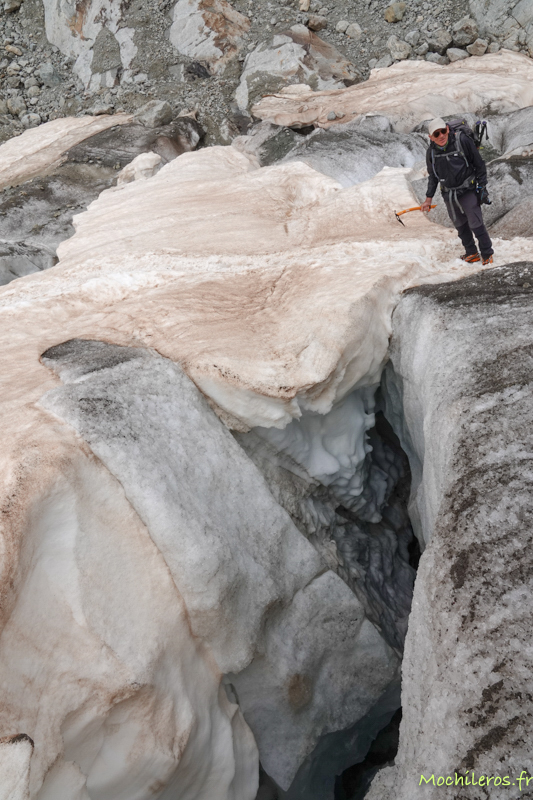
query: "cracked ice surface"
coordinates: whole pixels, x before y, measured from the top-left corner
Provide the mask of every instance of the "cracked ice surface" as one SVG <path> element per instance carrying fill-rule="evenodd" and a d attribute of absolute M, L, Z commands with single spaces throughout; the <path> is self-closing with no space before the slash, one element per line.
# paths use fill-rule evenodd
<path fill-rule="evenodd" d="M 247 687 L 268 677 L 278 688 L 277 705 L 247 705 L 261 756 L 278 763 L 269 748 L 292 740 L 276 776 L 284 786 L 332 717 L 312 688 L 324 680 L 314 656 L 329 654 L 327 638 L 309 626 L 308 649 L 273 669 L 271 642 L 292 628 L 291 613 L 306 617 L 302 597 L 333 581 L 345 595 L 355 643 L 358 630 L 370 631 L 357 598 L 324 564 L 275 501 L 263 479 L 198 395 L 180 429 L 171 429 L 177 415 L 163 379 L 170 375 L 185 398 L 196 392 L 179 371 L 179 364 L 229 426 L 243 431 L 256 426 L 282 428 L 306 414 L 328 413 L 353 392 L 377 382 L 386 358 L 392 311 L 402 290 L 409 284 L 453 278 L 471 271 L 456 258 L 459 250 L 454 234 L 414 214 L 400 227 L 393 210 L 415 204 L 406 169 L 387 170 L 349 190 L 305 165 L 292 163 L 262 169 L 233 148 L 213 148 L 178 158 L 152 178 L 106 192 L 77 220 L 77 234 L 62 246 L 58 266 L 0 289 L 2 450 L 0 463 L 2 493 L 1 654 L 11 702 L 1 709 L 1 734 L 27 733 L 37 744 L 31 760 L 31 791 L 42 800 L 65 794 L 85 799 L 85 784 L 105 798 L 147 796 L 149 786 L 190 787 L 191 799 L 235 800 L 254 796 L 256 748 L 241 712 L 220 690 L 222 669 L 235 670 Z M 118 436 L 107 416 L 124 401 L 119 384 L 65 375 L 66 388 L 39 359 L 47 349 L 77 337 L 158 352 L 150 356 L 162 383 L 156 387 L 141 370 L 133 411 L 145 406 L 155 434 L 124 424 Z M 223 493 L 201 480 L 203 457 L 212 452 L 209 440 L 194 448 L 193 430 L 210 431 L 225 454 L 218 467 Z M 365 694 L 369 704 L 390 679 L 397 660 L 375 632 L 376 686 Z M 167 439 L 182 446 L 183 487 L 175 477 L 174 453 L 166 454 L 173 469 L 156 481 L 157 441 L 167 448 Z M 269 534 L 305 555 L 295 575 L 286 575 L 268 546 Z M 531 243 L 517 239 L 497 245 L 499 263 L 519 259 Z M 269 736 L 267 722 L 284 707 L 286 739 Z M 146 757 L 134 770 L 124 768 L 143 731 Z M 332 682 L 336 704 L 353 691 L 352 683 Z M 256 597 L 246 573 L 264 575 L 263 595 Z M 38 404 L 48 391 L 56 389 L 54 415 Z M 301 711 L 314 717 L 295 741 Z M 88 425 L 92 401 L 103 398 L 93 426 Z M 332 448 L 339 463 L 358 447 Z M 174 434 L 166 438 L 157 426 L 158 413 Z M 363 695 L 351 705 L 356 718 L 365 704 Z M 245 527 L 258 531 L 254 541 L 245 541 Z M 212 523 L 219 534 L 209 538 Z"/>

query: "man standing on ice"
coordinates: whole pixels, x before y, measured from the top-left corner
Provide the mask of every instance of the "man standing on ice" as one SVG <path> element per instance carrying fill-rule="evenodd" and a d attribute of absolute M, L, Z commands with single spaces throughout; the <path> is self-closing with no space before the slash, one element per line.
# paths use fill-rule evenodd
<path fill-rule="evenodd" d="M 427 213 L 430 209 L 432 199 L 440 182 L 442 195 L 450 217 L 465 248 L 465 253 L 460 257 L 471 264 L 482 260 L 483 265 L 493 263 L 492 242 L 483 221 L 481 203 L 488 199 L 486 187 L 487 181 L 487 173 L 485 164 L 471 136 L 457 130 L 453 131 L 445 121 L 439 118 L 431 121 L 428 125 L 430 144 L 426 157 L 429 178 L 426 199 L 420 208 Z M 480 256 L 474 238 L 474 233 L 479 243 Z"/>

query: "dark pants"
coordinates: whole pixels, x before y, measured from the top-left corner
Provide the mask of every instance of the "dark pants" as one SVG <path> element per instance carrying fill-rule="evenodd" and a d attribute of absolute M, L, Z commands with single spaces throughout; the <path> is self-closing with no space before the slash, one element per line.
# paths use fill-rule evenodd
<path fill-rule="evenodd" d="M 479 244 L 479 249 L 482 257 L 485 258 L 493 254 L 492 243 L 483 221 L 482 211 L 478 201 L 476 192 L 471 191 L 461 195 L 458 199 L 459 208 L 455 202 L 452 209 L 448 192 L 442 194 L 450 217 L 456 228 L 467 255 L 472 255 L 478 253 L 473 234 L 475 234 Z"/>

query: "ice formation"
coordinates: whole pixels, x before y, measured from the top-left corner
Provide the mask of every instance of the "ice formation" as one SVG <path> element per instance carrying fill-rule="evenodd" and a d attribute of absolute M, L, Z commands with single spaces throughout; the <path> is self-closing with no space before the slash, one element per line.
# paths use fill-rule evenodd
<path fill-rule="evenodd" d="M 68 150 L 88 138 L 111 127 L 126 124 L 132 120 L 132 115 L 119 114 L 112 116 L 102 115 L 97 117 L 61 118 L 35 128 L 27 130 L 22 134 L 7 141 L 0 147 L 0 189 L 20 183 L 42 174 L 60 164 L 62 159 Z"/>
<path fill-rule="evenodd" d="M 395 312 L 391 362 L 386 371 L 387 411 L 398 429 L 414 470 L 410 514 L 426 547 L 418 572 L 402 670 L 403 716 L 396 764 L 377 776 L 368 796 L 369 800 L 455 799 L 459 792 L 473 800 L 519 798 L 518 776 L 532 774 L 531 737 L 530 650 L 532 501 L 531 370 L 533 263 L 517 262 L 452 284 L 416 288 L 403 297 Z M 420 784 L 420 775 L 452 778 L 452 785 Z M 455 773 L 470 781 L 462 788 L 455 780 Z"/>
<path fill-rule="evenodd" d="M 460 251 L 455 234 L 414 213 L 399 227 L 393 211 L 414 205 L 411 168 L 385 168 L 369 180 L 347 188 L 308 165 L 295 161 L 260 169 L 256 160 L 229 146 L 184 154 L 151 177 L 108 189 L 76 220 L 76 235 L 61 245 L 59 266 L 1 288 L 3 449 L 1 456 L 3 527 L 1 669 L 11 700 L 0 711 L 0 734 L 30 736 L 36 745 L 30 760 L 30 796 L 43 800 L 64 796 L 84 800 L 181 796 L 179 800 L 253 800 L 257 782 L 257 752 L 274 779 L 286 789 L 300 769 L 313 774 L 313 748 L 324 754 L 339 725 L 353 729 L 353 742 L 363 742 L 392 704 L 407 600 L 392 608 L 390 592 L 402 598 L 411 580 L 399 514 L 389 478 L 399 467 L 394 453 L 374 440 L 371 454 L 366 440 L 373 413 L 372 389 L 378 384 L 387 357 L 392 311 L 408 285 L 458 278 L 471 270 L 456 258 Z M 530 241 L 498 241 L 496 264 L 526 257 Z M 38 153 L 40 165 L 52 163 L 64 152 L 54 144 Z M 17 767 L 15 755 L 2 746 L 0 754 Z M 134 758 L 142 736 L 143 759 Z"/>
<path fill-rule="evenodd" d="M 426 61 L 401 61 L 386 69 L 374 69 L 368 81 L 342 90 L 313 92 L 307 85 L 290 86 L 273 95 L 265 97 L 253 107 L 253 115 L 278 125 L 293 126 L 317 125 L 327 129 L 342 117 L 342 122 L 349 122 L 356 116 L 367 113 L 385 115 L 393 120 L 396 131 L 409 132 L 422 120 L 468 112 L 485 114 L 488 108 L 494 113 L 503 113 L 533 105 L 533 65 L 531 59 L 520 53 L 503 50 L 497 53 L 455 62 L 443 67 Z"/>

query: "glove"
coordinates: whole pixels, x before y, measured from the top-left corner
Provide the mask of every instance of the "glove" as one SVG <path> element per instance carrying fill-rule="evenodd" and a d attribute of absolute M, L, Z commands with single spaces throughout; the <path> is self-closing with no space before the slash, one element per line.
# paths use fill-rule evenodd
<path fill-rule="evenodd" d="M 488 192 L 486 186 L 479 186 L 475 189 L 478 196 L 478 201 L 479 205 L 485 204 L 489 205 L 493 204 L 489 198 Z"/>

